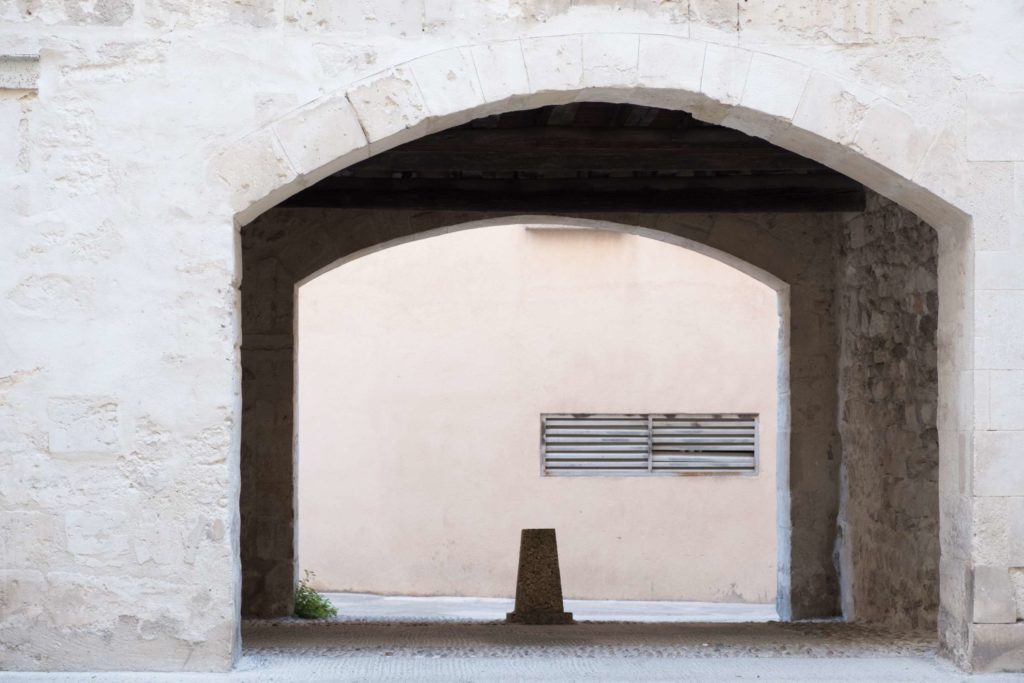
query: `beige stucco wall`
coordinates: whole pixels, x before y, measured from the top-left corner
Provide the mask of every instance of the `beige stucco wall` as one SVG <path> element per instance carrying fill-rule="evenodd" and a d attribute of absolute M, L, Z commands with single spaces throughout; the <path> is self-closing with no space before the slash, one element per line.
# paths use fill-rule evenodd
<path fill-rule="evenodd" d="M 299 289 L 298 344 L 298 490 L 299 566 L 317 571 L 319 588 L 387 593 L 510 596 L 514 590 L 520 528 L 553 526 L 558 530 L 564 589 L 568 597 L 772 602 L 776 593 L 775 432 L 779 315 L 776 291 L 734 268 L 675 245 L 627 234 L 586 230 L 528 229 L 515 225 L 469 230 L 402 245 L 352 261 L 309 282 Z M 683 477 L 542 477 L 539 462 L 539 414 L 547 412 L 753 412 L 761 415 L 761 470 L 756 476 L 714 475 Z"/>

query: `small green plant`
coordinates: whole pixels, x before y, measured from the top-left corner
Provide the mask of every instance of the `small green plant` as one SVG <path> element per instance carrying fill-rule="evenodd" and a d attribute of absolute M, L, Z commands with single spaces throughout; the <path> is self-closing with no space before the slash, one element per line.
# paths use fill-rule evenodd
<path fill-rule="evenodd" d="M 295 592 L 295 616 L 306 619 L 322 619 L 337 616 L 337 609 L 330 601 L 309 585 L 316 576 L 312 571 L 305 570 L 304 577 L 300 580 Z"/>

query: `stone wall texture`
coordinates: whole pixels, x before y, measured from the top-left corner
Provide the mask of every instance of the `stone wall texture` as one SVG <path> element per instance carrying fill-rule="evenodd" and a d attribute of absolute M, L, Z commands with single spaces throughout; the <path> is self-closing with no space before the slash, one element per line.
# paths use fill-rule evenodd
<path fill-rule="evenodd" d="M 726 1 L 410 0 L 307 2 L 300 0 L 17 0 L 0 5 L 0 419 L 0 526 L 4 547 L 0 578 L 0 667 L 7 669 L 226 669 L 238 654 L 240 600 L 239 523 L 241 394 L 238 228 L 302 187 L 375 151 L 487 113 L 586 98 L 686 109 L 701 119 L 740 129 L 827 164 L 920 216 L 938 232 L 939 635 L 953 661 L 980 670 L 1024 670 L 1024 621 L 1018 620 L 1024 491 L 1024 155 L 1024 14 L 1013 0 L 845 0 L 803 3 Z"/>
<path fill-rule="evenodd" d="M 866 211 L 845 222 L 840 232 L 836 315 L 839 338 L 839 430 L 842 448 L 839 556 L 845 618 L 863 622 L 881 622 L 894 627 L 936 627 L 938 603 L 939 521 L 938 483 L 939 451 L 937 421 L 937 236 L 931 227 L 899 206 L 872 194 Z"/>

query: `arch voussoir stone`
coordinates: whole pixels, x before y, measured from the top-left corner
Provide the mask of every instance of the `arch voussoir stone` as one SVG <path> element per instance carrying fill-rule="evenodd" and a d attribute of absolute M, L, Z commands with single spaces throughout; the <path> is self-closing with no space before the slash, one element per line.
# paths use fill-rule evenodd
<path fill-rule="evenodd" d="M 862 85 L 845 81 L 789 59 L 740 47 L 658 34 L 594 33 L 528 37 L 453 48 L 425 54 L 389 67 L 348 86 L 343 95 L 335 92 L 290 112 L 285 117 L 235 142 L 217 158 L 216 173 L 229 187 L 238 222 L 244 224 L 272 205 L 316 180 L 369 156 L 420 137 L 493 112 L 591 99 L 641 103 L 690 111 L 700 119 L 736 128 L 825 163 L 933 220 L 957 215 L 949 203 L 915 186 L 909 179 L 929 175 L 923 164 L 935 137 L 910 114 Z"/>

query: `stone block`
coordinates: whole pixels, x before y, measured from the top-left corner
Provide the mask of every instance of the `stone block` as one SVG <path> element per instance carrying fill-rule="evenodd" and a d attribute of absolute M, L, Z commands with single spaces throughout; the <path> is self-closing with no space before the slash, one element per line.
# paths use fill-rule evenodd
<path fill-rule="evenodd" d="M 1012 567 L 1009 569 L 1010 579 L 1014 594 L 1014 599 L 1016 610 L 1016 618 L 1020 621 L 1024 621 L 1024 566 L 1019 567 Z"/>
<path fill-rule="evenodd" d="M 918 168 L 914 178 L 915 183 L 954 203 L 971 196 L 977 180 L 976 172 L 966 159 L 963 125 L 958 121 L 939 132 Z"/>
<path fill-rule="evenodd" d="M 134 14 L 135 0 L 97 0 L 87 3 L 70 2 L 56 3 L 19 3 L 36 11 L 26 13 L 28 18 L 42 15 L 46 23 L 104 26 L 120 26 L 126 23 Z"/>
<path fill-rule="evenodd" d="M 800 103 L 810 75 L 810 70 L 788 60 L 766 54 L 756 54 L 752 59 L 741 101 L 742 106 L 778 117 L 790 119 L 794 116 Z"/>
<path fill-rule="evenodd" d="M 0 90 L 36 90 L 39 76 L 39 57 L 35 55 L 16 55 L 12 56 L 0 56 Z"/>
<path fill-rule="evenodd" d="M 990 90 L 969 93 L 967 97 L 968 119 L 966 128 L 967 134 L 967 150 L 968 158 L 973 161 L 1024 161 L 1024 118 L 1019 114 L 1024 108 L 1024 91 L 1000 91 Z"/>
<path fill-rule="evenodd" d="M 429 113 L 412 72 L 408 68 L 399 67 L 390 71 L 374 75 L 355 84 L 349 89 L 347 95 L 358 117 L 368 139 L 372 143 L 382 141 L 422 122 Z"/>
<path fill-rule="evenodd" d="M 939 460 L 939 479 L 940 497 L 964 495 L 964 482 L 962 478 L 963 467 L 959 451 L 960 433 L 953 431 L 940 429 L 938 433 L 939 451 L 942 455 Z"/>
<path fill-rule="evenodd" d="M 107 568 L 120 565 L 128 555 L 129 541 L 128 518 L 124 512 L 92 509 L 90 510 L 76 510 L 65 513 L 64 521 L 67 537 L 67 548 L 80 564 Z"/>
<path fill-rule="evenodd" d="M 711 99 L 726 104 L 738 104 L 743 94 L 753 55 L 748 51 L 743 49 L 713 44 L 709 44 L 706 49 L 701 85 L 701 92 Z"/>
<path fill-rule="evenodd" d="M 1008 526 L 1007 551 L 1006 564 L 1018 568 L 1024 567 L 1024 496 L 1005 498 L 1007 510 L 1007 514 L 1005 519 Z M 1018 606 L 1024 608 L 1024 602 Z"/>
<path fill-rule="evenodd" d="M 573 622 L 572 614 L 564 612 L 564 608 L 557 550 L 556 534 L 554 529 L 523 529 L 521 539 L 514 612 L 507 614 L 507 621 L 511 623 L 538 625 L 569 624 Z"/>
<path fill-rule="evenodd" d="M 274 126 L 274 130 L 294 170 L 303 175 L 315 174 L 318 179 L 368 157 L 367 141 L 355 112 L 347 98 L 342 95 L 327 97 L 291 114 Z"/>
<path fill-rule="evenodd" d="M 1011 497 L 1007 496 L 973 497 L 972 558 L 975 564 L 997 566 L 1024 567 L 1024 496 Z"/>
<path fill-rule="evenodd" d="M 1024 670 L 1024 621 L 1011 624 L 974 624 L 971 633 L 970 669 L 976 673 L 1017 672 Z"/>
<path fill-rule="evenodd" d="M 0 98 L 0 177 L 8 176 L 25 169 L 27 162 L 27 152 L 24 148 L 22 129 L 23 125 L 27 125 L 27 120 L 24 116 L 21 101 L 17 98 Z"/>
<path fill-rule="evenodd" d="M 1012 250 L 991 251 L 985 250 L 976 252 L 976 285 L 978 289 L 1007 290 L 1024 290 L 1024 270 L 1021 266 L 1024 261 L 1024 250 L 1016 249 Z"/>
<path fill-rule="evenodd" d="M 960 558 L 954 557 L 947 553 L 940 555 L 939 562 L 940 582 L 940 609 L 948 609 L 966 619 L 970 606 L 972 587 L 971 575 L 969 562 Z"/>
<path fill-rule="evenodd" d="M 656 18 L 660 23 L 675 24 L 685 24 L 688 20 L 688 0 L 635 0 L 634 5 L 637 11 L 646 13 Z"/>
<path fill-rule="evenodd" d="M 950 416 L 954 423 L 968 429 L 972 427 L 981 430 L 989 430 L 990 420 L 990 371 L 982 370 L 968 370 L 960 373 L 960 383 L 957 389 L 957 412 L 956 416 Z"/>
<path fill-rule="evenodd" d="M 700 91 L 706 46 L 701 42 L 667 36 L 651 35 L 643 35 L 639 37 L 638 58 L 638 80 L 640 85 L 649 88 L 679 89 L 695 93 Z"/>
<path fill-rule="evenodd" d="M 0 513 L 0 555 L 5 569 L 34 569 L 47 565 L 64 546 L 64 541 L 61 524 L 53 513 L 38 511 L 9 511 Z"/>
<path fill-rule="evenodd" d="M 739 30 L 740 12 L 739 3 L 729 0 L 690 0 L 687 4 L 691 35 L 696 37 L 714 39 L 721 43 L 729 36 L 736 34 Z"/>
<path fill-rule="evenodd" d="M 117 403 L 112 398 L 87 396 L 73 396 L 69 397 L 54 397 L 49 400 L 47 413 L 49 421 L 48 437 L 49 441 L 49 451 L 54 454 L 85 453 L 116 453 L 119 448 L 120 439 Z"/>
<path fill-rule="evenodd" d="M 484 104 L 484 99 L 470 48 L 455 48 L 431 54 L 412 61 L 408 65 L 414 76 L 424 103 L 431 116 L 443 117 L 458 113 Z"/>
<path fill-rule="evenodd" d="M 524 39 L 522 43 L 525 63 L 531 88 L 534 92 L 572 90 L 579 88 L 582 83 L 582 38 L 578 35 L 567 35 Z"/>
<path fill-rule="evenodd" d="M 1024 162 L 1013 163 L 1013 188 L 1014 210 L 1018 216 L 1024 216 Z"/>
<path fill-rule="evenodd" d="M 1024 291 L 1014 290 L 980 290 L 975 293 L 975 352 L 974 366 L 979 369 L 1024 369 L 1024 346 L 1020 343 L 1022 324 L 1024 320 Z"/>
<path fill-rule="evenodd" d="M 834 0 L 829 2 L 795 3 L 782 0 L 740 3 L 741 34 L 756 43 L 811 44 L 822 41 L 842 47 L 853 45 L 863 47 L 904 37 L 919 36 L 935 37 L 941 30 L 949 25 L 948 16 L 940 6 L 917 2 L 889 2 L 881 0 Z"/>
<path fill-rule="evenodd" d="M 1014 165 L 1009 162 L 990 162 L 982 163 L 964 162 L 964 169 L 969 180 L 969 190 L 959 198 L 960 205 L 971 214 L 975 250 L 981 251 L 1003 251 L 1018 250 L 1024 247 L 1021 226 L 1014 214 Z M 954 167 L 949 172 L 954 173 L 961 169 Z"/>
<path fill-rule="evenodd" d="M 1024 370 L 992 370 L 987 373 L 989 379 L 988 383 L 989 417 L 987 428 L 994 430 L 1024 430 Z"/>
<path fill-rule="evenodd" d="M 329 31 L 343 31 L 352 34 L 368 33 L 374 31 L 379 35 L 398 36 L 421 33 L 424 16 L 423 0 L 346 0 L 342 2 L 333 0 L 283 0 L 283 16 L 289 25 L 319 35 Z"/>
<path fill-rule="evenodd" d="M 250 135 L 233 145 L 214 161 L 214 172 L 230 188 L 231 206 L 242 224 L 251 220 L 268 208 L 277 203 L 280 190 L 297 179 L 298 175 L 285 154 L 272 130 L 266 127 Z"/>
<path fill-rule="evenodd" d="M 511 40 L 472 47 L 472 55 L 480 81 L 481 90 L 485 99 L 489 102 L 498 102 L 512 97 L 529 93 L 530 86 L 523 54 L 522 43 L 518 40 Z"/>
<path fill-rule="evenodd" d="M 974 433 L 974 468 L 973 479 L 975 495 L 986 496 L 1024 496 L 1024 432 L 1008 432 L 985 431 Z"/>
<path fill-rule="evenodd" d="M 853 144 L 871 159 L 905 178 L 913 177 L 915 170 L 927 152 L 932 138 L 925 129 L 918 126 L 911 115 L 888 102 L 878 100 L 866 110 Z"/>
<path fill-rule="evenodd" d="M 1008 501 L 1017 499 L 1006 497 L 989 497 L 977 496 L 970 499 L 972 506 L 972 536 L 971 559 L 977 565 L 1007 566 L 1009 562 L 1010 528 L 1011 521 L 1006 516 L 1009 510 Z"/>
<path fill-rule="evenodd" d="M 636 34 L 588 34 L 583 39 L 582 44 L 583 86 L 590 88 L 613 87 L 633 87 L 637 81 L 639 38 Z"/>

